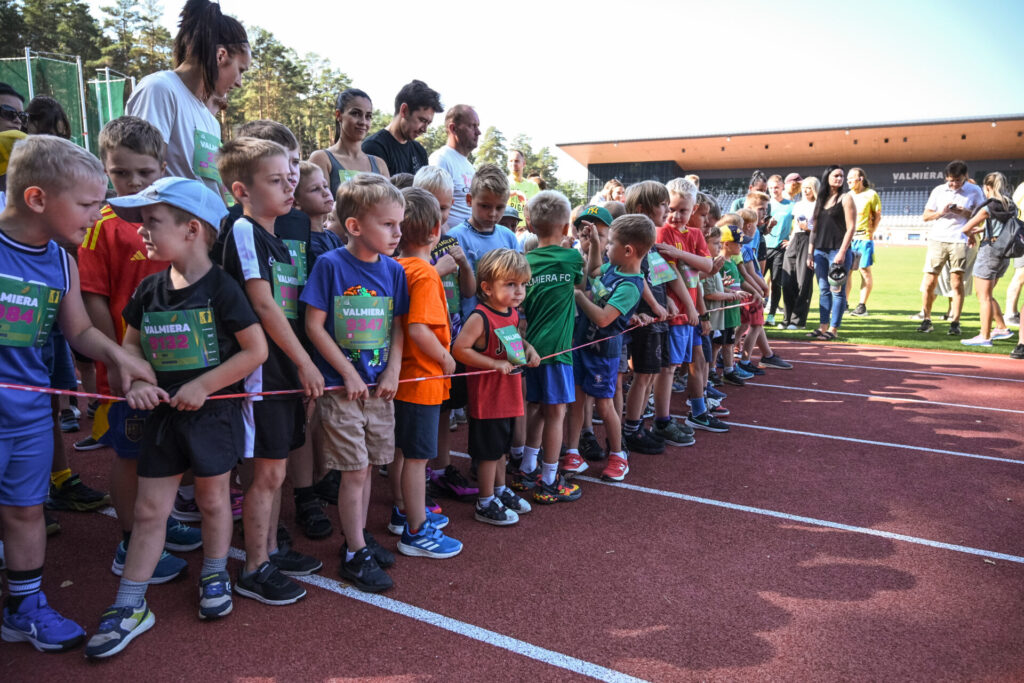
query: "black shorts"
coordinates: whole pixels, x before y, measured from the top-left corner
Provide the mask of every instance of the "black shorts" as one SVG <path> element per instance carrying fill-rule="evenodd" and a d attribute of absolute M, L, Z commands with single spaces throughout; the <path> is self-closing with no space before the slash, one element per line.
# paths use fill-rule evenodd
<path fill-rule="evenodd" d="M 736 327 L 730 327 L 721 330 L 722 335 L 720 339 L 718 340 L 720 344 L 724 346 L 733 344 L 735 341 L 735 337 Z"/>
<path fill-rule="evenodd" d="M 637 373 L 644 374 L 659 374 L 662 368 L 671 365 L 666 332 L 652 332 L 643 327 L 633 331 L 630 349 L 633 370 Z"/>
<path fill-rule="evenodd" d="M 302 398 L 297 397 L 281 400 L 266 400 L 251 402 L 254 428 L 253 457 L 269 459 L 286 459 L 290 451 L 300 448 L 305 442 L 306 434 L 306 418 Z"/>
<path fill-rule="evenodd" d="M 450 387 L 449 396 L 440 406 L 440 411 L 447 411 L 464 408 L 468 405 L 468 392 L 466 378 L 465 376 L 457 376 L 452 378 Z M 455 372 L 456 375 L 467 372 L 465 365 L 457 362 Z"/>
<path fill-rule="evenodd" d="M 138 463 L 138 477 L 159 478 L 179 475 L 191 469 L 196 477 L 213 477 L 229 472 L 245 454 L 246 434 L 241 400 L 233 399 L 209 400 L 199 411 L 179 411 L 164 404 L 149 414 L 144 423 Z"/>
<path fill-rule="evenodd" d="M 768 249 L 767 249 L 765 240 L 763 235 L 762 235 L 757 248 L 757 259 L 760 263 L 766 261 Z"/>
<path fill-rule="evenodd" d="M 437 457 L 437 444 L 439 424 L 440 405 L 424 405 L 395 400 L 394 405 L 395 437 L 395 446 L 402 450 L 403 458 L 428 460 Z"/>
<path fill-rule="evenodd" d="M 468 423 L 468 446 L 469 454 L 473 460 L 482 461 L 497 461 L 503 456 L 509 453 L 511 447 L 514 418 L 479 419 L 469 418 Z"/>
<path fill-rule="evenodd" d="M 710 337 L 705 335 L 701 335 L 701 342 L 702 346 L 703 354 L 707 363 L 710 364 L 712 360 L 712 345 Z"/>

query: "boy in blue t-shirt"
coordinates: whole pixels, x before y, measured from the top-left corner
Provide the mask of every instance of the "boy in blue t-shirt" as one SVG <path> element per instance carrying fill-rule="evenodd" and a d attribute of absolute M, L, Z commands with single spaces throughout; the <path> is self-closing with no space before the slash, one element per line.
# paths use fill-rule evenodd
<path fill-rule="evenodd" d="M 318 403 L 325 458 L 342 472 L 337 507 L 345 540 L 340 575 L 361 590 L 378 593 L 394 585 L 385 571 L 396 559 L 366 532 L 372 466 L 391 463 L 395 447 L 393 398 L 397 392 L 404 340 L 400 318 L 408 313 L 409 299 L 405 271 L 391 256 L 399 246 L 405 201 L 400 191 L 380 175 L 361 174 L 340 185 L 337 197 L 337 213 L 349 237 L 346 247 L 329 252 L 318 259 L 300 299 L 306 304 L 305 329 L 317 352 L 316 361 L 329 386 L 343 386 L 341 390 L 324 394 Z"/>

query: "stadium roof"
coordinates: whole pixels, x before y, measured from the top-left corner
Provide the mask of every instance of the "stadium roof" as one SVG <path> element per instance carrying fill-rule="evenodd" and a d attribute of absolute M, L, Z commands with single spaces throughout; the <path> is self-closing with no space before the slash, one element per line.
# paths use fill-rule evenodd
<path fill-rule="evenodd" d="M 925 161 L 1018 159 L 1024 157 L 1024 114 L 974 118 L 878 123 L 810 129 L 719 133 L 635 140 L 583 142 L 558 144 L 559 148 L 583 165 L 673 160 L 686 170 L 744 169 L 765 166 L 802 167 L 832 164 L 862 164 L 905 163 Z"/>

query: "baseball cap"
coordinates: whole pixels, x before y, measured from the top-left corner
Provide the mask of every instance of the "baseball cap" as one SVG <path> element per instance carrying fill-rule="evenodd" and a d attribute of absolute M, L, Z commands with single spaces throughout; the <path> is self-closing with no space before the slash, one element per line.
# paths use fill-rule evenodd
<path fill-rule="evenodd" d="M 609 211 L 605 207 L 594 205 L 590 205 L 585 208 L 575 220 L 574 225 L 578 225 L 581 221 L 586 220 L 590 221 L 597 220 L 608 226 L 612 225 L 613 219 Z"/>
<path fill-rule="evenodd" d="M 109 199 L 109 203 L 120 218 L 132 223 L 142 223 L 141 207 L 165 203 L 187 212 L 206 222 L 219 232 L 221 221 L 229 213 L 220 196 L 208 188 L 199 180 L 176 177 L 165 177 L 159 179 L 138 194 Z"/>
<path fill-rule="evenodd" d="M 794 172 L 787 175 L 784 181 L 785 183 L 794 182 L 802 182 L 803 178 L 800 174 Z"/>
<path fill-rule="evenodd" d="M 521 221 L 521 216 L 519 210 L 512 206 L 506 206 L 503 216 L 505 218 L 514 218 Z"/>
<path fill-rule="evenodd" d="M 828 271 L 828 283 L 831 289 L 838 291 L 844 286 L 847 278 L 847 272 L 842 264 L 832 263 Z"/>
<path fill-rule="evenodd" d="M 732 225 L 720 226 L 720 238 L 722 242 L 735 242 L 741 245 L 749 243 L 752 238 L 745 235 L 743 232 L 741 227 Z"/>

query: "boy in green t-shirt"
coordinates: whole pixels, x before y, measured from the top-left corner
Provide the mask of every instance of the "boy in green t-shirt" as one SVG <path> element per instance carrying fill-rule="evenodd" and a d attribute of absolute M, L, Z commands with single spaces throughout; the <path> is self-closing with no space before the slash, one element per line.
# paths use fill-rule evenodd
<path fill-rule="evenodd" d="M 741 289 L 744 280 L 733 258 L 739 257 L 741 245 L 749 242 L 750 238 L 743 233 L 741 218 L 735 214 L 727 214 L 717 222 L 716 227 L 719 231 L 719 241 L 726 257 L 721 272 L 724 291 L 736 296 L 735 301 L 741 301 L 751 298 L 750 293 Z M 744 380 L 737 374 L 734 362 L 734 346 L 736 329 L 741 323 L 740 308 L 731 308 L 724 311 L 722 339 L 721 339 L 723 359 L 723 381 L 736 386 L 744 386 Z"/>
<path fill-rule="evenodd" d="M 726 306 L 732 306 L 734 302 L 749 298 L 749 294 L 736 289 L 726 288 L 725 283 L 726 278 L 732 284 L 741 278 L 735 266 L 730 260 L 726 260 L 720 271 L 705 279 L 704 286 L 706 307 L 710 314 L 713 333 L 712 344 L 712 366 L 723 346 L 729 346 L 728 352 L 723 358 L 723 366 L 727 359 L 733 375 L 736 369 L 732 366 L 732 348 L 734 341 L 735 328 L 739 323 L 739 308 L 733 307 L 722 309 Z M 727 238 L 729 244 L 734 244 L 733 235 L 728 225 L 721 228 L 712 227 L 705 238 L 711 258 L 715 259 L 722 250 L 723 239 Z"/>

